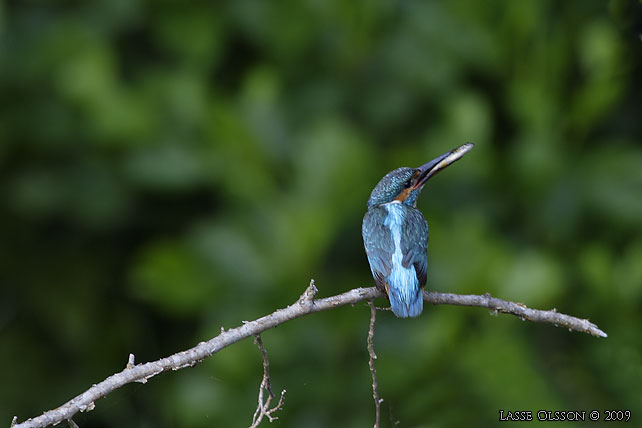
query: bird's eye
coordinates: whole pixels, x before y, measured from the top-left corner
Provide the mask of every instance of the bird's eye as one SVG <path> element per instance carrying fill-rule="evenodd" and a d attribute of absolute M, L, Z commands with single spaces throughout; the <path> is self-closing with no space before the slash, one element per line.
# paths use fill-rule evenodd
<path fill-rule="evenodd" d="M 408 181 L 404 183 L 404 187 L 407 188 L 411 187 L 412 183 L 412 179 L 408 180 Z"/>

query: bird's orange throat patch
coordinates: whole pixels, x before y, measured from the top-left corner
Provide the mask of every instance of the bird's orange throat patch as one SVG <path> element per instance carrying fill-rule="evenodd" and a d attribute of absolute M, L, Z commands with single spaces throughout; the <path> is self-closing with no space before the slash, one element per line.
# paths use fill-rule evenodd
<path fill-rule="evenodd" d="M 412 187 L 408 187 L 401 192 L 399 194 L 394 200 L 396 201 L 403 202 L 408 198 L 413 189 Z"/>

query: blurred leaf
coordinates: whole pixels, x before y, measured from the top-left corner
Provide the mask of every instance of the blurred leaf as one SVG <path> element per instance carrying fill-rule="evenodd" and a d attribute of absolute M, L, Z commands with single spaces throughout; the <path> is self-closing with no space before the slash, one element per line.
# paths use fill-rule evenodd
<path fill-rule="evenodd" d="M 204 180 L 206 167 L 200 150 L 196 147 L 190 147 L 186 144 L 175 143 L 154 144 L 140 149 L 132 153 L 124 163 L 124 168 L 132 182 L 142 187 L 167 191 L 177 191 L 188 188 L 192 188 Z"/>
<path fill-rule="evenodd" d="M 188 315 L 204 305 L 211 294 L 211 288 L 210 277 L 200 261 L 189 249 L 179 243 L 168 241 L 154 243 L 143 251 L 138 262 L 133 268 L 131 275 L 133 293 L 140 298 L 157 306 L 161 309 L 173 314 Z"/>
<path fill-rule="evenodd" d="M 502 275 L 499 294 L 509 299 L 528 303 L 529 306 L 546 308 L 558 300 L 560 295 L 563 291 L 564 278 L 561 266 L 553 259 L 533 251 L 529 251 L 512 258 L 509 270 Z"/>
<path fill-rule="evenodd" d="M 637 196 L 642 185 L 642 154 L 639 150 L 620 145 L 618 149 L 614 148 L 614 143 L 602 147 L 592 152 L 581 166 L 581 171 L 586 182 L 583 187 L 583 194 L 589 209 L 593 212 L 602 216 L 607 221 L 615 225 L 639 225 L 642 217 L 642 199 Z"/>

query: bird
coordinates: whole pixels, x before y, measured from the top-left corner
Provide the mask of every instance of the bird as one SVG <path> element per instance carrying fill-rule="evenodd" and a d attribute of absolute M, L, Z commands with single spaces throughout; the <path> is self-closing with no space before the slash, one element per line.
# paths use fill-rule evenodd
<path fill-rule="evenodd" d="M 362 222 L 362 234 L 365 250 L 376 287 L 387 294 L 393 314 L 398 318 L 416 317 L 420 315 L 423 309 L 423 292 L 427 278 L 427 250 L 429 234 L 428 225 L 422 213 L 416 207 L 417 200 L 427 180 L 462 157 L 475 146 L 471 143 L 466 143 L 416 168 L 401 167 L 389 172 L 380 180 L 371 193 L 367 203 L 367 211 Z"/>

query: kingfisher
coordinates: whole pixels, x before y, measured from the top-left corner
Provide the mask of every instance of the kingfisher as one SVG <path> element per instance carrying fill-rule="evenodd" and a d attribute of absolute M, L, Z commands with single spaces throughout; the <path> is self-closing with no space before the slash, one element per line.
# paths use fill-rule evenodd
<path fill-rule="evenodd" d="M 466 143 L 416 168 L 401 167 L 386 174 L 373 189 L 367 204 L 367 211 L 362 222 L 362 234 L 366 253 L 376 286 L 387 294 L 393 313 L 399 318 L 416 317 L 421 314 L 423 307 L 423 298 L 422 291 L 425 286 L 427 277 L 427 250 L 429 233 L 427 222 L 422 214 L 416 207 L 418 197 L 427 180 L 449 165 L 455 162 L 475 146 L 471 143 Z"/>

